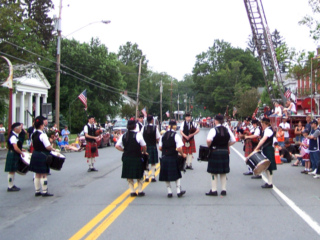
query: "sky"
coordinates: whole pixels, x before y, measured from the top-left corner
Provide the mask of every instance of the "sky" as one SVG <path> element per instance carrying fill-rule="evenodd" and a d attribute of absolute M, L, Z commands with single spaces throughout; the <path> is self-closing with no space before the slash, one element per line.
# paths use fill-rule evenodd
<path fill-rule="evenodd" d="M 234 47 L 246 48 L 251 29 L 243 0 L 200 0 L 194 1 L 182 0 L 134 0 L 62 0 L 62 35 L 83 42 L 89 42 L 92 37 L 97 37 L 108 47 L 109 51 L 117 53 L 120 46 L 129 42 L 137 44 L 149 62 L 148 66 L 153 72 L 164 72 L 181 81 L 184 75 L 192 72 L 198 54 L 205 52 L 212 46 L 215 39 L 220 39 L 230 43 Z M 317 45 L 309 36 L 309 29 L 305 26 L 301 26 L 297 23 L 307 14 L 311 14 L 311 9 L 308 5 L 308 0 L 262 0 L 269 27 L 272 33 L 276 28 L 289 47 L 297 50 L 316 51 Z M 55 7 L 53 14 L 59 15 L 59 6 L 60 0 L 53 0 Z M 110 24 L 102 24 L 100 20 L 111 20 Z"/>

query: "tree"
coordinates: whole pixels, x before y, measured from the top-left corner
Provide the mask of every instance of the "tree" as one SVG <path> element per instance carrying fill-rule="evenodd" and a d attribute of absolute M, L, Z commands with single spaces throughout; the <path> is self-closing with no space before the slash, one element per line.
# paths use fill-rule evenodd
<path fill-rule="evenodd" d="M 300 23 L 298 24 L 307 26 L 310 30 L 310 36 L 313 40 L 317 42 L 319 40 L 320 36 L 320 21 L 316 19 L 320 18 L 319 17 L 318 15 L 320 12 L 320 4 L 318 0 L 309 0 L 309 5 L 311 8 L 314 16 L 307 15 L 303 17 L 303 19 L 298 22 Z"/>
<path fill-rule="evenodd" d="M 246 116 L 252 116 L 252 115 L 257 107 L 260 97 L 256 88 L 251 88 L 253 89 L 248 90 L 245 92 L 240 92 L 239 95 L 239 101 L 237 110 L 237 114 L 243 117 Z"/>

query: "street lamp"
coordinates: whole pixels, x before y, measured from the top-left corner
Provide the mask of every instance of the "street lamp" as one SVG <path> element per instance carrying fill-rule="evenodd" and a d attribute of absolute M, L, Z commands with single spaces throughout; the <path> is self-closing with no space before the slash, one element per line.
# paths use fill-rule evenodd
<path fill-rule="evenodd" d="M 59 125 L 60 105 L 60 69 L 61 55 L 60 50 L 61 52 L 61 12 L 62 0 L 60 0 L 59 14 L 59 18 L 57 19 L 56 26 L 56 30 L 58 34 L 57 43 L 57 60 L 56 67 L 57 65 L 56 83 L 56 87 L 55 106 L 55 122 L 57 125 L 58 130 L 59 129 Z M 112 22 L 109 20 L 101 20 L 103 21 L 98 21 L 90 23 L 65 36 L 66 37 L 86 27 L 95 23 L 99 23 L 100 22 L 104 24 L 108 24 Z"/>

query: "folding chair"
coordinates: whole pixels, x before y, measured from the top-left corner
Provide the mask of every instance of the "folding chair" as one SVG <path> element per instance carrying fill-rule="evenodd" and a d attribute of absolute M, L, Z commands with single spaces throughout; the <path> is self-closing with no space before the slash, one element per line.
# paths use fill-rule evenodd
<path fill-rule="evenodd" d="M 66 147 L 60 146 L 59 147 L 58 140 L 56 140 L 56 143 L 57 147 L 61 150 L 59 151 L 70 152 L 70 150 L 65 148 Z"/>

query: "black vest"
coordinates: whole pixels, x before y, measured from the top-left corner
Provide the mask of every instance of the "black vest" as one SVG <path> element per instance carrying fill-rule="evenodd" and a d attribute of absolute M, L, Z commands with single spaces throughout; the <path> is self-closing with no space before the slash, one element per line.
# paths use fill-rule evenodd
<path fill-rule="evenodd" d="M 189 130 L 188 125 L 186 121 L 184 121 L 184 125 L 183 132 L 187 137 L 189 134 Z M 192 125 L 192 121 L 190 121 L 189 123 L 190 125 L 190 129 Z"/>
<path fill-rule="evenodd" d="M 178 156 L 178 151 L 177 153 L 176 148 L 175 136 L 176 132 L 171 131 L 168 131 L 163 135 L 162 140 L 162 155 L 167 156 Z"/>
<path fill-rule="evenodd" d="M 10 139 L 12 136 L 16 137 L 18 141 L 17 144 L 19 149 L 22 150 L 22 144 L 18 137 L 11 131 L 8 138 L 7 145 L 9 149 L 10 150 L 14 150 L 13 144 L 10 143 Z"/>
<path fill-rule="evenodd" d="M 95 136 L 95 131 L 94 124 L 91 128 L 88 123 L 87 125 L 86 123 L 86 125 L 88 129 L 88 135 L 93 136 Z M 96 140 L 94 139 L 89 138 L 85 138 L 87 142 L 96 142 Z"/>
<path fill-rule="evenodd" d="M 141 157 L 142 155 L 141 151 L 141 147 L 139 143 L 137 142 L 136 137 L 137 132 L 128 131 L 123 135 L 122 140 L 124 148 L 124 151 L 123 156 L 126 157 Z"/>
<path fill-rule="evenodd" d="M 217 126 L 219 127 L 215 127 L 216 133 L 216 134 L 212 141 L 211 146 L 211 147 L 215 147 L 217 149 L 228 149 L 228 144 L 230 139 L 230 135 L 227 128 L 223 126 Z"/>
<path fill-rule="evenodd" d="M 156 146 L 156 126 L 152 125 L 148 125 L 144 127 L 143 137 L 148 147 L 149 146 Z"/>
<path fill-rule="evenodd" d="M 51 151 L 47 150 L 43 143 L 40 139 L 40 137 L 41 133 L 39 131 L 35 131 L 32 135 L 32 139 L 33 145 L 35 151 L 44 152 L 49 152 Z"/>
<path fill-rule="evenodd" d="M 272 135 L 272 136 L 267 138 L 267 139 L 263 145 L 262 148 L 264 148 L 268 146 L 272 146 L 273 144 L 274 131 Z M 271 126 L 270 126 L 266 128 L 263 132 L 267 129 L 271 129 L 273 131 Z"/>

